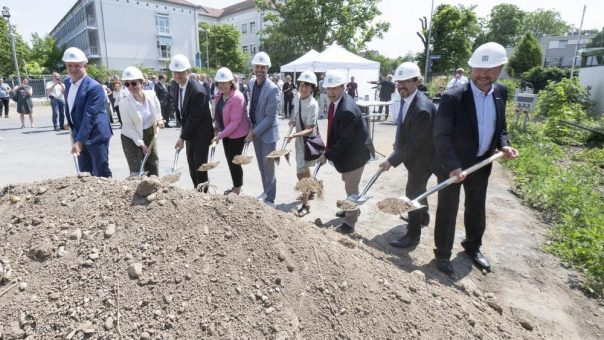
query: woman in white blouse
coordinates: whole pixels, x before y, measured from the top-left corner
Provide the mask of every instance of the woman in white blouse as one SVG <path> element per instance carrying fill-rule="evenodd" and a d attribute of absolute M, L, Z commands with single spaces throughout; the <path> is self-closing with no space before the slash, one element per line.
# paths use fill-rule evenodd
<path fill-rule="evenodd" d="M 149 91 L 143 90 L 143 74 L 138 68 L 131 66 L 125 69 L 122 74 L 122 80 L 129 93 L 126 97 L 122 97 L 119 104 L 122 122 L 122 132 L 121 136 L 122 146 L 129 168 L 131 175 L 137 175 L 139 171 L 143 159 L 146 154 L 150 154 L 145 164 L 144 169 L 148 175 L 158 175 L 158 160 L 156 142 L 157 129 L 163 126 L 164 123 L 161 117 L 161 109 L 159 101 L 156 96 L 154 91 L 150 90 Z"/>

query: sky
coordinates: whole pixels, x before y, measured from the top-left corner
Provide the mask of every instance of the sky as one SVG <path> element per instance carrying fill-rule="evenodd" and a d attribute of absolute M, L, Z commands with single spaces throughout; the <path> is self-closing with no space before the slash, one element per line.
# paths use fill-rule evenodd
<path fill-rule="evenodd" d="M 429 19 L 432 0 L 382 0 L 379 6 L 382 13 L 379 19 L 391 23 L 390 29 L 382 39 L 376 39 L 368 44 L 368 48 L 375 50 L 388 57 L 393 58 L 404 55 L 410 51 L 415 53 L 423 49 L 422 44 L 416 33 L 420 28 L 419 18 L 425 16 Z M 587 6 L 583 25 L 583 29 L 601 29 L 604 25 L 604 21 L 601 16 L 604 11 L 604 0 L 580 0 L 576 1 L 562 0 L 507 0 L 503 1 L 487 0 L 434 0 L 434 8 L 441 4 L 462 5 L 468 7 L 474 5 L 478 17 L 486 17 L 493 6 L 502 3 L 510 3 L 514 4 L 524 11 L 533 11 L 540 8 L 547 9 L 554 9 L 560 12 L 562 19 L 576 28 L 580 27 L 583 5 Z M 0 5 L 9 7 L 11 12 L 11 22 L 26 41 L 30 41 L 32 33 L 36 32 L 43 36 L 51 31 L 71 7 L 75 4 L 77 0 L 0 0 Z M 195 2 L 202 3 L 215 8 L 223 8 L 242 0 L 195 0 Z"/>

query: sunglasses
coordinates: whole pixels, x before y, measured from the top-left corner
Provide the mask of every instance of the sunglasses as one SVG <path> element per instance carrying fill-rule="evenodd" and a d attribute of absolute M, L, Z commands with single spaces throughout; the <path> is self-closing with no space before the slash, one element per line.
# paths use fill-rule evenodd
<path fill-rule="evenodd" d="M 138 82 L 134 81 L 135 82 L 124 82 L 124 85 L 125 87 L 136 86 L 138 85 Z"/>

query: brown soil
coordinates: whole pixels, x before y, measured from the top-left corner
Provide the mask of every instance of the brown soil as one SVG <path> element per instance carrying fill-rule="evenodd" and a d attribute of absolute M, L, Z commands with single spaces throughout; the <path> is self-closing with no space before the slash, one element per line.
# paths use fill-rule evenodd
<path fill-rule="evenodd" d="M 399 198 L 387 198 L 377 203 L 377 208 L 386 213 L 395 215 L 399 215 L 406 212 L 411 210 L 413 208 L 413 204 L 409 201 Z"/>
<path fill-rule="evenodd" d="M 279 158 L 283 156 L 285 156 L 290 153 L 290 150 L 286 150 L 284 149 L 282 150 L 277 150 L 273 151 L 266 156 L 268 158 Z"/>
<path fill-rule="evenodd" d="M 3 269 L 10 266 L 12 273 L 0 286 L 0 339 L 92 338 L 191 339 L 209 338 L 256 339 L 348 339 L 465 338 L 512 339 L 548 337 L 528 321 L 508 313 L 493 296 L 463 283 L 449 283 L 416 270 L 409 273 L 394 265 L 384 253 L 332 231 L 318 228 L 289 214 L 274 210 L 250 197 L 211 195 L 177 189 L 150 179 L 144 187 L 159 185 L 156 191 L 145 197 L 135 194 L 142 182 L 70 177 L 24 185 L 5 187 L 0 193 L 0 256 Z"/>
<path fill-rule="evenodd" d="M 297 190 L 304 194 L 308 194 L 315 193 L 319 198 L 323 198 L 323 181 L 319 180 L 314 177 L 307 177 L 309 178 L 304 178 L 297 182 L 295 188 Z"/>
<path fill-rule="evenodd" d="M 249 164 L 252 162 L 253 156 L 237 155 L 233 157 L 233 163 L 236 164 L 242 165 Z"/>
<path fill-rule="evenodd" d="M 220 162 L 218 161 L 219 162 L 203 163 L 198 169 L 198 171 L 207 171 L 215 168 L 218 166 Z"/>
<path fill-rule="evenodd" d="M 355 203 L 349 200 L 337 200 L 336 205 L 338 208 L 347 211 L 353 211 L 358 209 L 358 205 Z"/>

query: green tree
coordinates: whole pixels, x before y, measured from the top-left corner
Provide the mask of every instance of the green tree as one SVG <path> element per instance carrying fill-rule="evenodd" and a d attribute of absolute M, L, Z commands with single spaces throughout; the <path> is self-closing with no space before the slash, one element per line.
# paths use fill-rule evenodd
<path fill-rule="evenodd" d="M 209 29 L 208 37 L 206 40 L 206 32 L 200 30 L 199 35 L 201 56 L 203 61 L 207 57 L 205 51 L 207 50 L 210 54 L 209 58 L 210 62 L 210 68 L 216 69 L 220 67 L 227 67 L 234 72 L 244 72 L 246 69 L 247 54 L 241 50 L 240 33 L 238 29 L 231 24 L 208 25 L 210 24 L 203 22 L 198 25 L 203 29 Z"/>
<path fill-rule="evenodd" d="M 600 47 L 604 47 L 604 29 L 603 29 L 598 32 L 594 32 L 597 34 L 587 43 L 586 48 Z"/>
<path fill-rule="evenodd" d="M 62 72 L 65 68 L 61 60 L 64 48 L 57 46 L 55 39 L 48 34 L 42 37 L 37 33 L 32 34 L 32 46 L 30 56 L 30 62 L 36 62 L 43 68 L 45 73 L 49 73 L 53 71 Z"/>
<path fill-rule="evenodd" d="M 552 35 L 561 35 L 569 31 L 570 27 L 566 22 L 562 20 L 559 12 L 555 10 L 549 10 L 539 9 L 535 11 L 527 13 L 527 14 L 523 22 L 523 27 L 521 31 L 524 32 L 530 31 L 538 38 L 543 36 Z"/>
<path fill-rule="evenodd" d="M 532 33 L 528 32 L 524 36 L 514 51 L 507 66 L 509 72 L 511 76 L 518 76 L 534 67 L 541 65 L 543 53 L 538 41 Z"/>
<path fill-rule="evenodd" d="M 389 28 L 390 24 L 376 19 L 381 13 L 377 6 L 380 0 L 352 0 L 344 1 L 322 0 L 290 0 L 286 1 L 272 0 L 256 0 L 256 5 L 265 15 L 264 19 L 267 23 L 262 30 L 262 49 L 268 53 L 271 57 L 273 69 L 277 69 L 280 65 L 289 62 L 302 55 L 311 49 L 322 51 L 327 46 L 334 42 L 353 52 L 357 52 L 363 49 L 368 42 L 375 38 L 381 38 Z"/>
<path fill-rule="evenodd" d="M 536 94 L 547 86 L 549 82 L 558 82 L 563 79 L 570 77 L 570 70 L 554 67 L 547 67 L 537 66 L 523 73 L 520 79 L 523 82 L 527 82 L 531 84 Z"/>
<path fill-rule="evenodd" d="M 472 50 L 472 41 L 476 38 L 480 31 L 478 20 L 474 11 L 474 7 L 467 7 L 461 6 L 455 7 L 451 5 L 444 4 L 438 6 L 434 15 L 432 26 L 432 48 L 431 55 L 440 55 L 440 59 L 433 62 L 431 70 L 432 73 L 449 73 L 457 67 L 461 65 L 466 65 L 467 61 L 471 55 Z M 418 54 L 420 69 L 423 69 L 425 64 L 425 56 L 423 52 Z"/>
<path fill-rule="evenodd" d="M 516 5 L 504 3 L 493 7 L 486 25 L 487 30 L 485 42 L 490 41 L 496 42 L 506 47 L 515 46 L 520 39 L 522 32 L 521 30 L 523 21 L 527 13 L 519 9 Z"/>
<path fill-rule="evenodd" d="M 0 55 L 0 69 L 3 76 L 8 76 L 15 75 L 14 63 L 12 55 L 12 51 L 10 42 L 8 25 L 6 19 L 0 17 L 0 51 L 4 51 Z M 30 53 L 28 45 L 26 44 L 18 33 L 15 26 L 13 24 L 13 36 L 15 43 L 16 52 L 19 63 L 19 69 L 20 73 L 25 74 L 25 69 L 23 63 L 24 60 L 28 60 L 29 54 Z"/>

